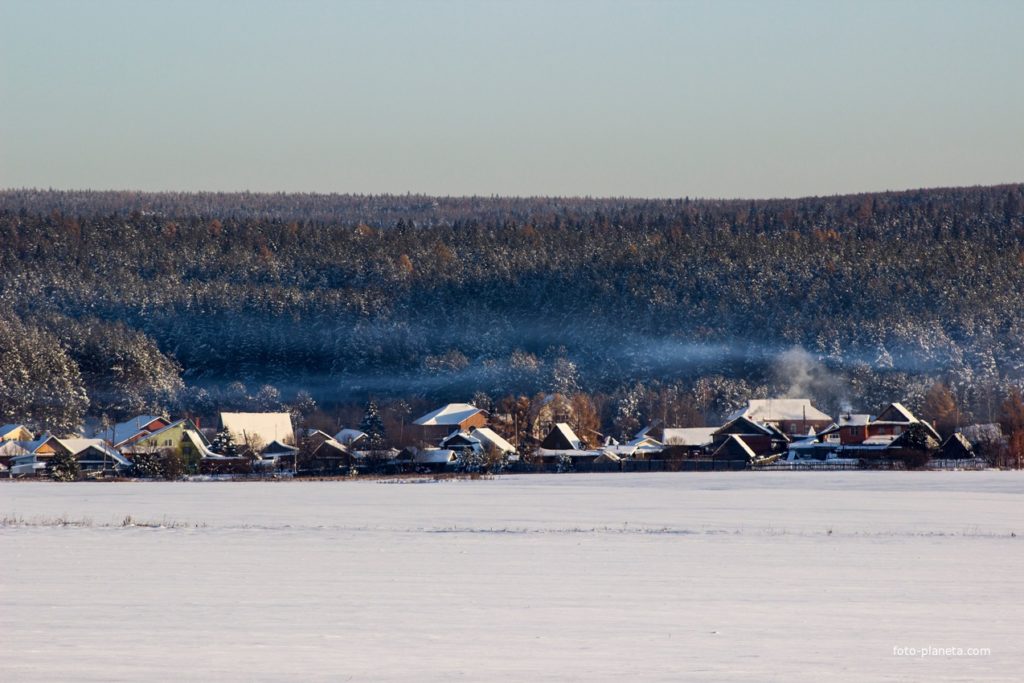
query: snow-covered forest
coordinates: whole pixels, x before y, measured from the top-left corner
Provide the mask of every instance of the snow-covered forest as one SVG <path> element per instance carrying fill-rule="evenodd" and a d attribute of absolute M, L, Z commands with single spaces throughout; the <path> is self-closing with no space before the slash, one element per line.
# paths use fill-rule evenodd
<path fill-rule="evenodd" d="M 302 389 L 323 406 L 378 397 L 450 400 L 581 390 L 606 396 L 610 415 L 651 392 L 674 396 L 699 416 L 721 415 L 752 397 L 805 394 L 827 411 L 873 410 L 897 398 L 916 410 L 936 381 L 949 386 L 961 412 L 983 422 L 997 419 L 1002 400 L 1024 381 L 1024 186 L 1014 185 L 769 201 L 665 200 L 253 194 L 164 194 L 14 190 L 0 192 L 0 294 L 6 333 L 0 339 L 0 417 L 66 430 L 88 413 L 118 418 L 146 410 L 204 411 L 215 405 L 289 402 Z"/>

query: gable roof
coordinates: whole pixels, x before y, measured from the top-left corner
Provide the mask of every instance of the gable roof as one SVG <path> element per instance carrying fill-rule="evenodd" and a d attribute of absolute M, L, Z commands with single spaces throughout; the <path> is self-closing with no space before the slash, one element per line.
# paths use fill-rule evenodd
<path fill-rule="evenodd" d="M 515 452 L 516 448 L 509 442 L 490 428 L 486 427 L 480 427 L 472 429 L 470 433 L 475 437 L 501 451 L 507 453 Z"/>
<path fill-rule="evenodd" d="M 734 434 L 730 434 L 728 438 L 714 451 L 713 456 L 717 458 L 720 454 L 732 456 L 744 456 L 751 461 L 756 458 L 756 454 L 742 438 L 741 436 Z"/>
<path fill-rule="evenodd" d="M 940 446 L 940 450 L 943 456 L 951 459 L 966 458 L 972 457 L 974 454 L 972 445 L 962 433 L 954 433 Z"/>
<path fill-rule="evenodd" d="M 160 429 L 169 422 L 160 416 L 150 415 L 139 415 L 127 420 L 116 424 L 111 427 L 98 429 L 94 434 L 94 438 L 101 438 L 110 442 L 116 447 L 121 445 L 140 435 L 152 431 L 147 428 L 155 422 L 163 423 L 155 428 Z"/>
<path fill-rule="evenodd" d="M 457 426 L 467 419 L 483 411 L 471 404 L 463 403 L 451 403 L 428 413 L 415 420 L 414 424 L 422 426 Z"/>
<path fill-rule="evenodd" d="M 714 435 L 736 434 L 773 435 L 780 434 L 777 430 L 753 420 L 743 415 L 739 415 L 713 431 Z"/>
<path fill-rule="evenodd" d="M 225 413 L 220 414 L 222 426 L 231 433 L 237 444 L 242 445 L 247 437 L 259 439 L 265 446 L 276 440 L 289 440 L 294 441 L 294 434 L 289 413 L 285 412 L 250 413 Z"/>
<path fill-rule="evenodd" d="M 747 407 L 734 412 L 728 419 L 732 420 L 742 416 L 758 422 L 799 421 L 831 421 L 831 417 L 814 407 L 808 398 L 774 398 L 772 399 L 751 399 Z"/>
<path fill-rule="evenodd" d="M 454 431 L 440 442 L 441 447 L 450 447 L 451 444 L 477 446 L 482 446 L 481 440 L 467 432 L 461 431 Z"/>
<path fill-rule="evenodd" d="M 6 441 L 11 440 L 29 440 L 33 438 L 32 432 L 23 425 L 19 424 L 6 424 L 0 427 L 0 440 Z"/>
<path fill-rule="evenodd" d="M 205 459 L 223 459 L 227 457 L 214 452 L 209 447 L 209 442 L 205 436 L 199 431 L 186 428 L 183 432 L 184 436 L 199 453 Z"/>
<path fill-rule="evenodd" d="M 22 442 L 11 440 L 5 440 L 0 443 L 0 457 L 13 457 L 31 455 L 30 450 L 26 449 Z"/>
<path fill-rule="evenodd" d="M 456 460 L 456 455 L 454 451 L 449 449 L 433 448 L 428 448 L 424 449 L 416 449 L 413 455 L 413 461 L 418 464 L 440 464 L 452 462 Z"/>
<path fill-rule="evenodd" d="M 158 437 L 164 433 L 179 427 L 183 427 L 183 435 L 185 430 L 193 430 L 199 432 L 193 421 L 187 418 L 183 418 L 169 423 L 165 426 L 154 431 L 143 434 L 136 435 L 131 439 L 128 440 L 132 442 L 126 449 L 121 450 L 129 450 L 134 448 L 138 448 L 138 444 L 144 441 Z"/>
<path fill-rule="evenodd" d="M 348 446 L 353 444 L 360 439 L 366 438 L 367 434 L 359 430 L 351 428 L 344 428 L 334 435 L 333 439 L 340 443 Z"/>
<path fill-rule="evenodd" d="M 888 405 L 884 410 L 880 412 L 874 422 L 917 423 L 917 418 L 904 406 L 901 403 L 895 402 Z"/>
<path fill-rule="evenodd" d="M 278 440 L 272 441 L 263 448 L 260 455 L 265 458 L 272 458 L 284 456 L 291 456 L 297 453 L 299 449 L 295 447 L 285 444 Z"/>
<path fill-rule="evenodd" d="M 51 442 L 56 444 L 62 449 L 67 450 L 67 447 L 62 444 L 60 439 L 48 432 L 46 432 L 37 438 L 31 441 L 20 441 L 16 443 L 30 453 L 34 454 L 39 452 L 43 445 Z"/>
<path fill-rule="evenodd" d="M 547 450 L 582 450 L 583 446 L 582 442 L 567 423 L 556 423 L 540 445 L 540 448 Z"/>
<path fill-rule="evenodd" d="M 109 446 L 103 439 L 97 438 L 66 438 L 68 439 L 57 439 L 72 455 L 77 457 L 91 449 L 98 451 L 123 466 L 129 466 L 131 463 L 128 459 Z"/>
<path fill-rule="evenodd" d="M 912 412 L 900 403 L 895 402 L 886 407 L 871 424 L 922 424 L 933 438 L 938 442 L 941 442 L 941 437 L 931 424 L 926 421 L 918 419 Z"/>

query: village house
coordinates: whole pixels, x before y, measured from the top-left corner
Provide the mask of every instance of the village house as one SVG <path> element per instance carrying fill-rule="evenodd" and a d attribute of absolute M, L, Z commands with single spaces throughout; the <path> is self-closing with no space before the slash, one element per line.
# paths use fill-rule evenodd
<path fill-rule="evenodd" d="M 311 430 L 307 437 L 307 450 L 309 454 L 309 460 L 301 466 L 317 472 L 326 473 L 336 473 L 353 465 L 354 459 L 351 454 L 349 446 L 319 430 Z"/>
<path fill-rule="evenodd" d="M 130 446 L 133 442 L 168 426 L 171 422 L 164 417 L 152 415 L 139 415 L 127 420 L 110 426 L 96 430 L 93 436 L 104 440 L 115 449 L 122 450 Z"/>
<path fill-rule="evenodd" d="M 901 403 L 892 403 L 885 407 L 876 418 L 867 414 L 840 414 L 838 422 L 816 434 L 794 441 L 789 447 L 788 459 L 792 461 L 813 460 L 828 462 L 892 459 L 905 454 L 902 438 L 913 424 L 921 424 L 931 441 L 938 447 L 942 439 L 932 425 L 918 418 Z"/>
<path fill-rule="evenodd" d="M 343 428 L 334 435 L 333 439 L 339 443 L 347 447 L 351 447 L 355 445 L 360 441 L 366 438 L 367 434 L 359 430 L 351 428 Z"/>
<path fill-rule="evenodd" d="M 461 403 L 452 403 L 441 407 L 422 416 L 413 422 L 415 428 L 414 435 L 423 443 L 436 443 L 454 431 L 468 431 L 473 428 L 487 426 L 487 413 L 471 404 Z"/>
<path fill-rule="evenodd" d="M 820 431 L 832 425 L 833 421 L 831 417 L 814 407 L 808 399 L 773 398 L 775 399 L 751 399 L 746 407 L 731 414 L 727 421 L 731 421 L 741 417 L 776 429 L 789 437 L 803 437 Z"/>
<path fill-rule="evenodd" d="M 0 444 L 0 464 L 11 476 L 18 476 L 33 475 L 44 471 L 49 458 L 58 452 L 66 452 L 66 448 L 60 444 L 58 439 L 49 433 L 45 433 L 36 439 L 21 441 L 5 441 Z"/>
<path fill-rule="evenodd" d="M 7 424 L 0 427 L 0 442 L 17 441 L 30 441 L 34 439 L 34 434 L 23 425 L 19 424 Z"/>
<path fill-rule="evenodd" d="M 59 440 L 60 444 L 78 461 L 79 468 L 83 472 L 125 473 L 131 470 L 132 463 L 128 458 L 113 448 L 105 441 L 99 438 L 68 438 Z"/>
<path fill-rule="evenodd" d="M 960 460 L 973 459 L 975 456 L 974 448 L 968 439 L 961 433 L 953 433 L 940 447 L 937 457 L 947 460 Z"/>
<path fill-rule="evenodd" d="M 755 421 L 743 415 L 739 415 L 733 418 L 724 425 L 712 431 L 712 443 L 705 449 L 712 454 L 719 451 L 726 442 L 730 442 L 729 448 L 735 451 L 744 447 L 748 448 L 757 456 L 761 456 L 785 452 L 790 439 L 773 425 Z"/>
<path fill-rule="evenodd" d="M 441 441 L 440 446 L 458 451 L 467 450 L 477 454 L 486 454 L 493 451 L 506 455 L 515 454 L 516 448 L 510 443 L 491 429 L 486 427 L 476 427 L 467 432 L 463 431 L 454 432 Z"/>
<path fill-rule="evenodd" d="M 191 419 L 181 419 L 171 422 L 160 418 L 159 422 L 165 423 L 163 427 L 133 435 L 119 450 L 123 453 L 131 455 L 143 453 L 149 453 L 165 455 L 174 454 L 188 460 L 201 458 L 201 452 L 195 447 L 192 439 L 187 436 L 187 432 L 199 433 L 198 428 Z M 155 421 L 151 426 L 157 426 Z"/>
<path fill-rule="evenodd" d="M 591 450 L 586 448 L 586 444 L 579 438 L 567 423 L 556 423 L 544 438 L 535 452 L 535 456 L 542 462 L 548 464 L 558 464 L 568 460 L 575 464 L 583 462 L 592 462 L 602 455 L 602 451 L 597 449 Z"/>
<path fill-rule="evenodd" d="M 876 436 L 891 436 L 896 437 L 902 434 L 913 424 L 922 424 L 936 441 L 940 441 L 940 436 L 933 426 L 927 422 L 919 419 L 900 403 L 891 403 L 875 418 L 868 425 L 868 438 Z"/>

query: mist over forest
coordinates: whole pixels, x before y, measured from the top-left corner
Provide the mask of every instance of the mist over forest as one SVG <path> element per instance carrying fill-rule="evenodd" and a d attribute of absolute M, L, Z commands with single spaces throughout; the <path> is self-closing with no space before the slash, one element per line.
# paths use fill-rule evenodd
<path fill-rule="evenodd" d="M 602 394 L 611 407 L 645 392 L 675 395 L 699 419 L 712 420 L 753 397 L 809 395 L 825 412 L 872 411 L 900 399 L 913 409 L 936 382 L 948 386 L 965 416 L 992 421 L 1004 396 L 1024 381 L 1024 185 L 1007 185 L 766 201 L 314 195 L 301 194 L 81 192 L 14 190 L 0 192 L 0 294 L 6 333 L 0 341 L 0 416 L 62 429 L 89 414 L 118 418 L 151 409 L 201 413 L 215 406 L 251 408 L 308 394 L 322 406 L 375 399 L 411 398 L 428 402 L 549 392 Z"/>

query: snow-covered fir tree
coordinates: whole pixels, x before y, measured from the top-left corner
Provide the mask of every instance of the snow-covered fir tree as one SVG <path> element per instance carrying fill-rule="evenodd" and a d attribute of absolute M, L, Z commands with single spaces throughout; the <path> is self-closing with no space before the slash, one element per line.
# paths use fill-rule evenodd
<path fill-rule="evenodd" d="M 231 432 L 226 429 L 222 429 L 214 437 L 211 443 L 211 448 L 214 452 L 227 457 L 234 457 L 238 455 L 238 450 Z"/>
<path fill-rule="evenodd" d="M 370 451 L 379 451 L 384 449 L 385 441 L 385 431 L 384 424 L 377 405 L 375 401 L 370 401 L 367 406 L 359 426 L 359 429 L 367 435 L 365 441 L 360 445 Z"/>

